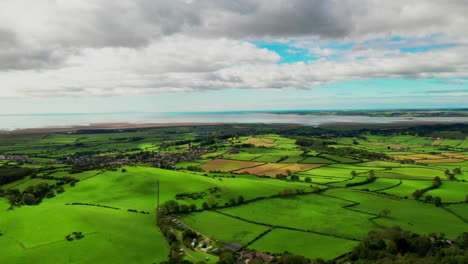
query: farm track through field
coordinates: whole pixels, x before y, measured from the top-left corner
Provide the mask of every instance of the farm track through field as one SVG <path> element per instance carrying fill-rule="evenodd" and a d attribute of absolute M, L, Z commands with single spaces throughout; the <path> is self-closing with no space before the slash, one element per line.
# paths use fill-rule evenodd
<path fill-rule="evenodd" d="M 342 236 L 338 235 L 319 232 L 318 231 L 308 230 L 290 227 L 274 225 L 258 222 L 250 220 L 218 211 L 219 210 L 213 210 L 214 212 L 233 218 L 246 222 L 258 225 L 265 226 L 269 227 L 273 229 L 274 228 L 284 229 L 303 232 L 308 233 L 312 233 L 320 235 L 328 236 L 338 238 L 355 241 L 360 241 L 359 239 Z"/>

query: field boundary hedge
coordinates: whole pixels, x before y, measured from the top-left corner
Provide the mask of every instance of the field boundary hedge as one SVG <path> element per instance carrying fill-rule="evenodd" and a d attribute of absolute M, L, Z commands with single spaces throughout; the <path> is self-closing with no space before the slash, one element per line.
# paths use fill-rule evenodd
<path fill-rule="evenodd" d="M 441 208 L 442 208 L 450 213 L 454 215 L 466 223 L 468 223 L 468 220 L 463 217 L 457 213 L 450 209 L 445 207 L 446 206 L 441 206 Z"/>
<path fill-rule="evenodd" d="M 378 178 L 375 177 L 369 177 L 364 180 L 360 182 L 349 183 L 345 185 L 347 186 L 345 187 L 351 187 L 363 185 L 369 184 L 373 182 Z"/>
<path fill-rule="evenodd" d="M 242 247 L 237 250 L 238 251 L 239 251 L 248 247 L 266 235 L 275 229 L 275 227 L 272 227 L 267 230 L 263 232 L 256 237 L 252 240 L 246 244 Z"/>
<path fill-rule="evenodd" d="M 373 220 L 375 220 L 382 217 L 378 214 L 372 213 L 350 208 L 361 204 L 361 203 L 354 201 L 338 197 L 324 194 L 319 194 L 321 195 L 337 199 L 353 203 L 351 204 L 343 206 L 341 207 L 344 209 L 350 210 L 352 211 L 369 215 L 371 215 L 374 217 L 368 218 L 368 220 L 369 221 L 379 228 L 387 228 L 386 226 L 379 224 L 378 223 Z"/>
<path fill-rule="evenodd" d="M 213 210 L 213 211 L 223 215 L 237 219 L 246 222 L 253 224 L 265 226 L 272 228 L 284 229 L 289 230 L 298 231 L 308 233 L 312 233 L 320 235 L 328 236 L 338 238 L 355 241 L 360 241 L 359 239 L 347 237 L 339 235 L 325 233 L 316 231 L 297 228 L 282 226 L 274 225 L 250 220 L 240 217 L 221 212 L 217 210 Z"/>
<path fill-rule="evenodd" d="M 376 190 L 370 191 L 373 192 L 378 192 L 386 190 L 397 187 L 398 186 L 402 184 L 404 182 L 400 179 L 398 179 L 399 181 L 400 182 L 396 184 L 389 187 L 384 188 Z"/>

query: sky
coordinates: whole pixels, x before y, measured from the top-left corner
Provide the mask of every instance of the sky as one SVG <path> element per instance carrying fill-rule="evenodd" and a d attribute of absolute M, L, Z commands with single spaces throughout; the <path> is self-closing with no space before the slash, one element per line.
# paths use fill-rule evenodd
<path fill-rule="evenodd" d="M 266 110 L 373 109 L 420 108 L 455 108 L 468 107 L 468 37 L 466 33 L 468 6 L 467 0 L 394 0 L 390 1 L 372 0 L 74 0 L 1 0 L 0 5 L 0 114 L 55 113 L 154 112 Z"/>

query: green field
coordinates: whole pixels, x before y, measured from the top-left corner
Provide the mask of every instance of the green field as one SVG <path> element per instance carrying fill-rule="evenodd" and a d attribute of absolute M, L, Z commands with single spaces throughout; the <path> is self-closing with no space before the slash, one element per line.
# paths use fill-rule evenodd
<path fill-rule="evenodd" d="M 443 203 L 450 203 L 465 202 L 468 195 L 468 183 L 464 182 L 458 182 L 444 181 L 440 187 L 436 189 L 426 192 L 425 195 L 432 195 L 433 197 L 437 196 L 441 197 Z"/>
<path fill-rule="evenodd" d="M 388 227 L 395 226 L 399 226 L 405 229 L 424 234 L 432 232 L 441 232 L 452 238 L 458 235 L 460 231 L 466 229 L 466 223 L 455 216 L 444 210 L 431 204 L 427 204 L 412 200 L 400 199 L 396 199 L 367 192 L 354 191 L 347 189 L 336 189 L 332 190 L 327 190 L 325 194 L 355 201 L 361 203 L 353 208 L 365 212 L 377 214 L 384 209 L 389 209 L 390 213 L 388 217 L 381 218 L 374 220 L 378 223 Z M 448 222 L 452 223 L 449 225 L 445 224 Z"/>
<path fill-rule="evenodd" d="M 280 198 L 265 200 L 237 207 L 228 208 L 220 210 L 221 212 L 246 219 L 252 221 L 277 226 L 281 226 L 313 231 L 353 238 L 361 238 L 376 227 L 369 221 L 370 215 L 343 209 L 343 206 L 353 204 L 349 202 L 320 195 L 307 195 L 288 198 Z M 336 229 L 337 224 L 342 228 Z M 294 215 L 293 222 L 290 217 Z M 283 212 L 280 214 L 276 213 L 279 211 Z"/>
<path fill-rule="evenodd" d="M 395 187 L 390 189 L 384 190 L 383 192 L 401 197 L 407 197 L 412 200 L 412 193 L 416 190 L 425 188 L 431 186 L 432 182 L 433 181 L 427 180 L 403 180 L 401 185 Z"/>
<path fill-rule="evenodd" d="M 331 259 L 335 258 L 345 253 L 350 251 L 353 247 L 357 245 L 357 242 L 333 237 L 304 232 L 282 229 L 274 229 L 266 235 L 249 246 L 249 248 L 266 252 L 281 253 L 287 251 L 314 259 L 316 258 Z"/>
<path fill-rule="evenodd" d="M 425 154 L 419 157 L 468 156 L 466 127 L 445 125 L 430 127 L 393 127 L 389 126 L 339 127 L 278 126 L 259 124 L 216 125 L 87 131 L 25 134 L 5 133 L 0 135 L 0 263 L 32 263 L 36 264 L 77 263 L 177 263 L 178 258 L 191 262 L 202 261 L 213 264 L 224 257 L 226 243 L 238 243 L 250 250 L 273 254 L 280 259 L 287 252 L 311 258 L 330 260 L 340 257 L 343 263 L 360 263 L 349 259 L 349 254 L 370 232 L 396 226 L 423 235 L 444 233 L 447 239 L 453 239 L 468 228 L 468 162 L 421 164 L 418 159 L 406 160 L 395 155 Z M 442 178 L 442 185 L 426 192 L 416 201 L 412 195 L 415 191 L 431 186 L 435 177 Z M 68 242 L 66 236 L 81 231 L 85 237 Z M 182 240 L 185 228 L 194 231 L 196 236 Z M 441 205 L 425 200 L 428 195 L 441 198 Z M 52 186 L 51 192 L 41 192 L 42 182 Z M 216 247 L 219 251 L 205 253 L 201 251 Z M 363 184 L 373 174 L 373 182 Z"/>
<path fill-rule="evenodd" d="M 224 242 L 229 243 L 236 242 L 234 243 L 246 244 L 268 229 L 267 227 L 246 222 L 214 212 L 206 211 L 208 212 L 194 213 L 179 217 L 181 221 L 186 224 L 205 235 Z"/>

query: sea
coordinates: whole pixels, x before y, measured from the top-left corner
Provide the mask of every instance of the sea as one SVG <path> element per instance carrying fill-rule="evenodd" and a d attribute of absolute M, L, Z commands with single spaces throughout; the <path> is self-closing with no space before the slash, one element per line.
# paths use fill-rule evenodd
<path fill-rule="evenodd" d="M 279 111 L 270 112 L 264 111 L 236 111 L 232 112 L 176 112 L 161 113 L 139 112 L 111 113 L 53 114 L 8 114 L 0 115 L 0 130 L 12 130 L 34 128 L 63 127 L 84 126 L 96 124 L 111 123 L 155 123 L 178 122 L 205 123 L 236 123 L 295 124 L 312 126 L 316 126 L 328 123 L 359 123 L 384 124 L 406 122 L 468 123 L 468 117 L 379 117 L 357 116 L 321 115 L 306 115 L 292 111 L 286 111 L 282 113 Z"/>

